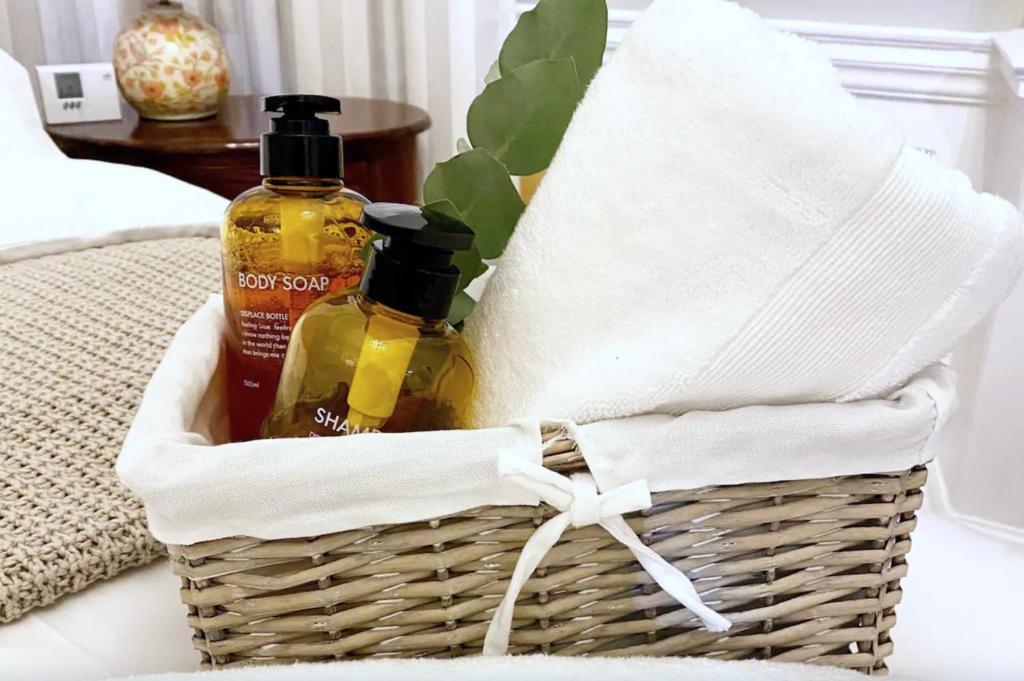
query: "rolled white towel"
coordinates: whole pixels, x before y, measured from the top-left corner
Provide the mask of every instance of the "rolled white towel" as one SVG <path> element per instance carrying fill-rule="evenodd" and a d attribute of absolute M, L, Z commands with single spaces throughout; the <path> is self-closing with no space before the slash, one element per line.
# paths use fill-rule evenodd
<path fill-rule="evenodd" d="M 746 405 L 855 400 L 883 396 L 944 354 L 1008 292 L 1024 264 L 1020 214 L 1004 200 L 976 193 L 962 174 L 944 169 L 905 143 L 895 127 L 843 90 L 829 62 L 807 41 L 771 29 L 753 13 L 721 0 L 658 0 L 640 17 L 620 48 L 593 81 L 537 194 L 523 217 L 466 331 L 477 357 L 481 386 L 476 413 L 478 426 L 497 425 L 523 415 L 589 421 L 653 412 L 675 413 Z"/>

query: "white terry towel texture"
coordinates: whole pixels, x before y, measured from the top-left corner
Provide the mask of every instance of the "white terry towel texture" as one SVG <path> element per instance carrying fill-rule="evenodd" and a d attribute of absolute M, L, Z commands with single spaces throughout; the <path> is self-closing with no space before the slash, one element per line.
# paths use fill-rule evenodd
<path fill-rule="evenodd" d="M 720 0 L 657 0 L 638 20 L 626 40 L 593 81 L 537 194 L 518 225 L 499 267 L 467 325 L 467 337 L 475 350 L 481 383 L 476 418 L 479 426 L 499 425 L 524 416 L 591 421 L 651 412 L 672 413 L 749 405 L 861 400 L 886 394 L 945 353 L 1011 289 L 1024 262 L 1019 213 L 1003 200 L 974 192 L 963 174 L 943 169 L 904 143 L 896 128 L 843 91 L 830 64 L 807 41 L 769 29 L 754 13 Z"/>

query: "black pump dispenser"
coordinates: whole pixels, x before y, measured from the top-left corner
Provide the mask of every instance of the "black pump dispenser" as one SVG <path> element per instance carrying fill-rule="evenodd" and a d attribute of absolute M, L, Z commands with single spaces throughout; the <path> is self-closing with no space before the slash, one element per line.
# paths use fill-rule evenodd
<path fill-rule="evenodd" d="M 342 150 L 341 138 L 330 133 L 329 123 L 316 114 L 341 114 L 341 102 L 337 98 L 315 95 L 276 95 L 263 98 L 263 111 L 283 114 L 272 119 L 270 132 L 261 135 L 260 146 L 260 174 L 266 177 L 286 177 L 320 179 L 340 179 L 343 175 Z"/>
<path fill-rule="evenodd" d="M 445 319 L 458 289 L 460 273 L 453 263 L 454 251 L 466 251 L 473 246 L 474 232 L 461 222 L 435 212 L 425 212 L 416 206 L 390 203 L 375 203 L 364 207 L 363 222 L 366 227 L 385 236 L 385 240 L 375 243 L 361 283 L 361 291 L 370 299 L 404 313 L 430 320 Z"/>

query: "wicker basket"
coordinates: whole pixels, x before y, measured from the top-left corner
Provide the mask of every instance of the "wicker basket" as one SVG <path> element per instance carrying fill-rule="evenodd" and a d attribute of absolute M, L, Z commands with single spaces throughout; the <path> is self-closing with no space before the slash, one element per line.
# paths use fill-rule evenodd
<path fill-rule="evenodd" d="M 918 468 L 901 472 L 800 481 L 715 487 L 655 494 L 651 511 L 626 517 L 643 540 L 689 575 L 706 602 L 735 623 L 730 633 L 704 632 L 695 616 L 664 594 L 624 548 L 597 526 L 568 530 L 525 586 L 517 604 L 509 653 L 623 656 L 699 655 L 727 659 L 755 658 L 834 665 L 872 673 L 884 672 L 897 605 L 926 470 Z M 490 617 L 505 591 L 520 550 L 536 526 L 554 514 L 550 506 L 532 507 L 486 507 L 427 522 L 367 528 L 324 536 L 268 541 L 241 537 L 170 548 L 175 571 L 183 580 L 181 595 L 205 666 L 363 658 L 374 656 L 457 656 L 479 654 Z M 586 469 L 573 442 L 557 437 L 547 441 L 544 464 L 562 473 Z"/>

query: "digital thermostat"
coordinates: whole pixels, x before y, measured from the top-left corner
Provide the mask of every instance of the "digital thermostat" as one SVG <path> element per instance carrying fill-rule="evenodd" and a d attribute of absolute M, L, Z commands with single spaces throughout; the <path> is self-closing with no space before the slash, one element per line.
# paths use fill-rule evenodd
<path fill-rule="evenodd" d="M 42 65 L 36 67 L 46 121 L 50 124 L 71 123 L 121 119 L 119 97 L 112 63 L 92 63 L 87 64 Z"/>

